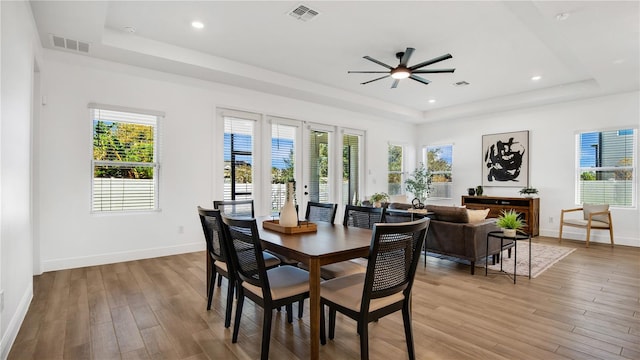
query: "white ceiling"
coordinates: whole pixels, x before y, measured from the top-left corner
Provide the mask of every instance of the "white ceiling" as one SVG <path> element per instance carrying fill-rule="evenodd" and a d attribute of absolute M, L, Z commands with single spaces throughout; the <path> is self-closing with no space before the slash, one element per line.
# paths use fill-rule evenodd
<path fill-rule="evenodd" d="M 361 1 L 176 1 L 30 1 L 43 46 L 52 49 L 51 34 L 91 43 L 90 56 L 228 84 L 418 123 L 640 89 L 640 21 L 638 1 Z M 408 47 L 416 49 L 410 61 L 411 65 L 448 53 L 454 57 L 426 68 L 457 68 L 454 74 L 426 74 L 422 76 L 432 81 L 428 86 L 406 78 L 393 90 L 390 78 L 363 85 L 359 83 L 379 77 L 374 74 L 347 74 L 348 70 L 385 70 L 362 57 L 367 55 L 395 67 L 398 62 L 394 54 Z M 287 14 L 301 3 L 321 13 L 308 23 L 295 19 Z M 193 20 L 203 21 L 205 28 L 197 31 L 190 25 Z M 559 13 L 570 14 L 565 21 L 556 20 Z M 452 86 L 460 80 L 471 84 L 464 87 Z M 123 32 L 123 27 L 135 27 L 136 33 Z M 543 77 L 538 81 L 530 80 L 535 74 Z"/>

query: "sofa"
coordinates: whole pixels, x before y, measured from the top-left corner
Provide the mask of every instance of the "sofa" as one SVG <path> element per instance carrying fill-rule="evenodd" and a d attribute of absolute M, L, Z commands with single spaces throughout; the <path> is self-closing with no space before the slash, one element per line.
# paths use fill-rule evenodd
<path fill-rule="evenodd" d="M 429 215 L 431 219 L 426 240 L 426 250 L 431 252 L 469 261 L 471 275 L 475 274 L 475 263 L 484 259 L 489 255 L 499 260 L 500 246 L 500 241 L 490 241 L 489 250 L 487 255 L 487 233 L 500 229 L 495 225 L 496 219 L 486 219 L 487 210 L 483 217 L 477 211 L 483 210 L 468 210 L 463 207 L 447 206 L 427 205 L 427 210 L 434 213 Z M 513 246 L 513 242 L 505 243 L 505 248 Z"/>

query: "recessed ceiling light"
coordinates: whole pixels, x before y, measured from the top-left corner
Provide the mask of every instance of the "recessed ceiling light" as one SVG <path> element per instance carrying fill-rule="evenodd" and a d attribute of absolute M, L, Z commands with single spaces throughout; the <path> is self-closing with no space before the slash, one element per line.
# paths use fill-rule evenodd
<path fill-rule="evenodd" d="M 136 28 L 131 26 L 124 26 L 123 29 L 124 32 L 130 33 L 134 33 L 136 32 Z"/>
<path fill-rule="evenodd" d="M 625 59 L 617 59 L 611 62 L 616 65 L 617 65 L 621 64 L 625 62 Z"/>
<path fill-rule="evenodd" d="M 567 20 L 569 18 L 570 14 L 565 12 L 561 12 L 563 13 L 558 13 L 556 16 L 556 20 L 561 21 Z"/>
<path fill-rule="evenodd" d="M 204 28 L 204 24 L 202 22 L 198 21 L 194 21 L 191 23 L 192 27 L 193 27 L 197 29 L 202 29 Z"/>
<path fill-rule="evenodd" d="M 531 77 L 532 82 L 533 81 L 537 81 L 541 79 L 541 76 L 538 75 L 536 76 Z"/>
<path fill-rule="evenodd" d="M 434 103 L 437 101 L 435 99 L 431 99 L 427 101 L 430 103 Z"/>

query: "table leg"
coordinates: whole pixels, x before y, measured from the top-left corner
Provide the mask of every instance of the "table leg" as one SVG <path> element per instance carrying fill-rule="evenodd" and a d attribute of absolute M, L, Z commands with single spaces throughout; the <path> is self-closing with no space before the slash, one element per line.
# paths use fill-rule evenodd
<path fill-rule="evenodd" d="M 206 287 L 207 301 L 208 299 L 208 295 L 210 292 L 210 285 L 211 281 L 210 281 L 212 266 L 211 261 L 211 257 L 207 250 L 205 250 L 206 262 Z"/>
<path fill-rule="evenodd" d="M 531 279 L 531 247 L 531 235 L 529 234 L 529 266 L 529 279 Z"/>
<path fill-rule="evenodd" d="M 516 284 L 516 279 L 517 275 L 516 274 L 517 256 L 517 240 L 514 239 L 514 267 L 513 276 L 514 284 Z"/>
<path fill-rule="evenodd" d="M 310 359 L 319 360 L 320 336 L 320 264 L 318 259 L 311 258 L 309 264 L 309 276 L 310 298 Z"/>

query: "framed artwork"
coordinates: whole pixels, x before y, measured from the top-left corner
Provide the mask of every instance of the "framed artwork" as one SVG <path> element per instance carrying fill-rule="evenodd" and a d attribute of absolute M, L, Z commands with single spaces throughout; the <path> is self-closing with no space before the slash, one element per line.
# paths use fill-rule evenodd
<path fill-rule="evenodd" d="M 514 132 L 495 134 L 483 135 L 482 140 L 482 158 L 483 156 L 482 182 L 483 186 L 514 187 L 524 187 L 528 186 L 529 171 L 529 131 Z"/>

